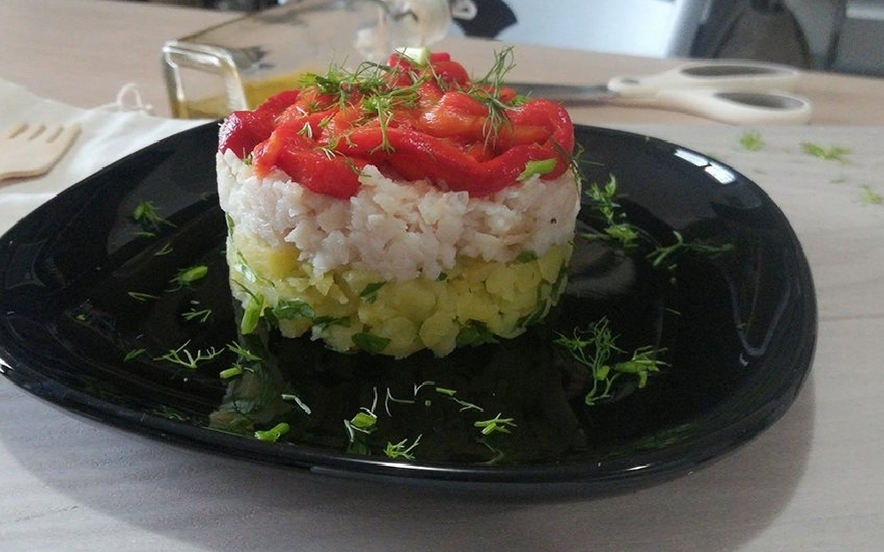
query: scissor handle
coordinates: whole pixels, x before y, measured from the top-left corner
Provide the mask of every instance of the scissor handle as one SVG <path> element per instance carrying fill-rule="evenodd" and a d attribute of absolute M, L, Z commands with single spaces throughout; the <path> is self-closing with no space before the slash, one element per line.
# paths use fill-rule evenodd
<path fill-rule="evenodd" d="M 721 122 L 735 124 L 803 124 L 808 122 L 812 114 L 812 107 L 810 101 L 803 97 L 791 93 L 779 92 L 730 91 L 708 89 L 682 89 L 661 90 L 652 100 L 639 101 L 644 104 L 686 112 Z"/>
<path fill-rule="evenodd" d="M 800 72 L 792 66 L 771 63 L 743 61 L 717 60 L 710 61 L 687 63 L 660 73 L 638 76 L 621 76 L 611 79 L 608 83 L 608 88 L 625 98 L 634 97 L 652 97 L 662 90 L 673 89 L 712 89 L 737 92 L 782 91 L 793 91 Z"/>

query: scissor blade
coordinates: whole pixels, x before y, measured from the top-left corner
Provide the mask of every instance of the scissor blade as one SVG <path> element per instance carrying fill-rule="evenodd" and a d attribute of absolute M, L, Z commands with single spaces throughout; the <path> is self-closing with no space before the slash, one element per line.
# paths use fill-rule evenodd
<path fill-rule="evenodd" d="M 506 86 L 512 88 L 520 95 L 525 95 L 535 98 L 543 98 L 567 104 L 600 103 L 616 98 L 619 94 L 610 90 L 606 85 L 592 85 L 588 86 L 521 82 L 506 82 Z"/>

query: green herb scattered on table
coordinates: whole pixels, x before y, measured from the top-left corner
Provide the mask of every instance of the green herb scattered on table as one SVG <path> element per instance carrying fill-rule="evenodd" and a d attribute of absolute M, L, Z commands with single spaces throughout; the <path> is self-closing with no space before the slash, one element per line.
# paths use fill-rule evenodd
<path fill-rule="evenodd" d="M 763 148 L 764 142 L 760 132 L 756 130 L 748 130 L 742 134 L 739 141 L 741 146 L 748 151 L 758 151 Z"/>
<path fill-rule="evenodd" d="M 848 161 L 845 156 L 850 153 L 850 149 L 839 146 L 831 146 L 827 148 L 811 142 L 803 142 L 800 144 L 802 152 L 824 160 L 834 160 L 844 163 Z"/>
<path fill-rule="evenodd" d="M 884 196 L 875 191 L 870 185 L 864 185 L 860 187 L 861 196 L 861 200 L 864 204 L 871 205 L 876 205 L 884 203 Z"/>

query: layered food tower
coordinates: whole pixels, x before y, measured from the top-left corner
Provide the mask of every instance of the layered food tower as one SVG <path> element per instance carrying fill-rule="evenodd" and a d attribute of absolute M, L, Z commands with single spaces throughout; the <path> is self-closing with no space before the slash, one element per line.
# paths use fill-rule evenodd
<path fill-rule="evenodd" d="M 220 203 L 228 218 L 227 254 L 232 294 L 243 305 L 242 332 L 250 333 L 263 318 L 287 337 L 309 336 L 342 353 L 359 351 L 401 357 L 426 349 L 441 357 L 459 347 L 515 337 L 548 314 L 565 287 L 580 196 L 579 182 L 572 167 L 573 127 L 565 108 L 554 102 L 518 96 L 503 85 L 503 76 L 512 63 L 510 50 L 500 54 L 486 77 L 474 81 L 450 55 L 418 49 L 394 53 L 386 64 L 365 64 L 352 71 L 332 67 L 326 75 L 308 75 L 298 89 L 277 94 L 253 111 L 234 112 L 221 124 L 217 168 Z"/>

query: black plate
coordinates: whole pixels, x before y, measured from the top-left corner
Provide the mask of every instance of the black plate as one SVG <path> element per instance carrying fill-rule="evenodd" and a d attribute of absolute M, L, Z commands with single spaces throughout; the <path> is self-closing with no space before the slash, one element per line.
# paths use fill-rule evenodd
<path fill-rule="evenodd" d="M 17 224 L 0 242 L 0 352 L 6 376 L 25 390 L 75 411 L 134 430 L 253 459 L 330 472 L 473 484 L 536 483 L 610 491 L 682 474 L 746 442 L 779 418 L 793 401 L 810 368 L 816 333 L 815 297 L 810 272 L 798 241 L 783 214 L 757 186 L 731 169 L 700 154 L 657 139 L 605 129 L 577 127 L 577 137 L 585 152 L 582 167 L 587 184 L 617 179 L 622 214 L 643 232 L 640 246 L 626 250 L 578 237 L 566 295 L 547 320 L 516 340 L 461 349 L 441 360 L 418 354 L 403 360 L 333 353 L 306 339 L 282 340 L 271 332 L 238 336 L 238 314 L 231 301 L 222 251 L 227 229 L 215 195 L 214 158 L 217 124 L 208 124 L 171 137 L 126 158 L 64 192 Z M 624 351 L 652 345 L 668 364 L 639 389 L 634 378 L 620 377 L 607 400 L 587 406 L 588 375 L 554 339 L 606 319 Z M 263 360 L 229 381 L 218 375 L 238 359 L 224 347 L 235 342 L 259 352 Z M 655 268 L 646 255 L 676 242 L 676 232 L 689 244 L 721 244 L 731 249 L 712 253 L 685 247 Z M 191 371 L 160 358 L 186 344 L 186 351 L 223 351 Z M 377 415 L 377 432 L 350 437 L 343 423 L 366 409 Z M 167 223 L 148 231 L 131 216 L 142 201 L 150 201 Z M 179 290 L 170 282 L 180 268 L 207 265 L 208 276 Z M 383 451 L 386 442 L 410 444 L 421 435 L 413 460 L 388 458 Z M 483 436 L 475 423 L 499 415 L 516 423 L 509 431 Z M 275 443 L 256 439 L 253 433 L 286 421 L 292 430 Z M 579 234 L 603 227 L 599 212 L 585 205 L 579 220 Z M 185 319 L 184 312 L 211 310 L 207 321 Z M 154 297 L 137 300 L 130 291 Z"/>

